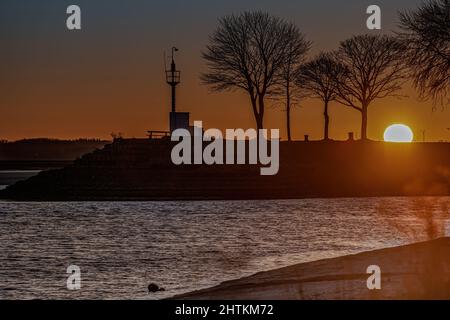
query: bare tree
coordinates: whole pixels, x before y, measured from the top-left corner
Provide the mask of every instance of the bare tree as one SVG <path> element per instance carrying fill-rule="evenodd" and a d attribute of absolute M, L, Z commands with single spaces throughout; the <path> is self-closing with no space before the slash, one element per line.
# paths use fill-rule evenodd
<path fill-rule="evenodd" d="M 436 102 L 446 103 L 445 101 L 450 89 L 450 0 L 433 0 L 425 2 L 417 9 L 413 11 L 405 12 L 400 12 L 400 28 L 403 30 L 399 34 L 401 40 L 404 42 L 407 49 L 405 61 L 410 68 L 411 74 L 414 80 L 414 84 L 423 98 L 431 98 Z"/>
<path fill-rule="evenodd" d="M 230 15 L 219 19 L 219 26 L 210 38 L 210 43 L 202 54 L 208 65 L 209 71 L 201 75 L 202 82 L 208 85 L 215 91 L 242 90 L 248 93 L 256 122 L 257 129 L 262 129 L 265 109 L 265 98 L 272 93 L 280 82 L 281 70 L 290 52 L 290 48 L 297 45 L 290 43 L 296 39 L 293 34 L 300 37 L 300 33 L 295 25 L 257 10 L 256 12 L 247 12 L 237 15 Z"/>
<path fill-rule="evenodd" d="M 347 75 L 347 70 L 344 65 L 340 63 L 336 60 L 335 56 L 329 53 L 321 53 L 311 61 L 301 66 L 298 70 L 296 82 L 309 97 L 320 99 L 324 102 L 324 140 L 329 140 L 329 102 L 337 100 L 337 87 L 338 83 L 342 83 Z"/>
<path fill-rule="evenodd" d="M 400 89 L 405 80 L 404 64 L 401 61 L 403 46 L 398 40 L 392 37 L 384 35 L 360 35 L 341 42 L 338 52 L 338 58 L 345 66 L 348 70 L 345 79 L 340 79 L 337 88 L 337 101 L 360 112 L 362 117 L 361 126 L 361 140 L 367 140 L 368 109 L 370 105 L 374 100 L 390 96 L 399 96 L 394 93 Z"/>
<path fill-rule="evenodd" d="M 289 40 L 287 42 L 287 55 L 282 65 L 280 72 L 280 85 L 279 83 L 280 90 L 278 96 L 281 97 L 284 102 L 286 114 L 286 123 L 287 137 L 288 141 L 292 141 L 291 130 L 291 109 L 298 101 L 302 96 L 302 93 L 295 84 L 296 78 L 296 73 L 298 69 L 303 62 L 306 54 L 310 50 L 311 43 L 305 40 L 304 36 L 295 28 L 290 30 Z"/>

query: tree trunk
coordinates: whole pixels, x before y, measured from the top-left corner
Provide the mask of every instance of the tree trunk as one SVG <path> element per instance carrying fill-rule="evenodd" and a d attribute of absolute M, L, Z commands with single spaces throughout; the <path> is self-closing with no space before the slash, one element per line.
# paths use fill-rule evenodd
<path fill-rule="evenodd" d="M 362 118 L 361 127 L 361 140 L 367 140 L 367 132 L 368 114 L 368 109 L 367 105 L 363 104 L 361 111 Z"/>
<path fill-rule="evenodd" d="M 259 108 L 257 116 L 257 130 L 264 129 L 263 121 L 264 115 L 264 111 L 265 107 L 264 102 L 264 95 L 258 95 L 258 106 Z"/>
<path fill-rule="evenodd" d="M 260 129 L 263 129 L 263 117 L 259 114 L 258 113 L 256 120 L 257 128 L 258 133 Z"/>
<path fill-rule="evenodd" d="M 261 95 L 253 96 L 250 93 L 250 97 L 251 101 L 256 124 L 256 129 L 259 130 L 264 128 L 263 124 L 264 110 L 264 99 Z"/>
<path fill-rule="evenodd" d="M 261 127 L 260 118 L 257 105 L 257 98 L 250 95 L 251 102 L 253 111 L 256 124 L 256 128 L 257 130 Z"/>
<path fill-rule="evenodd" d="M 288 141 L 292 141 L 291 136 L 290 117 L 291 105 L 290 98 L 290 94 L 289 81 L 287 82 L 286 95 L 286 119 L 287 137 Z"/>
<path fill-rule="evenodd" d="M 328 103 L 330 103 L 326 100 L 325 99 L 324 110 L 324 140 L 329 140 L 329 122 L 328 107 Z"/>

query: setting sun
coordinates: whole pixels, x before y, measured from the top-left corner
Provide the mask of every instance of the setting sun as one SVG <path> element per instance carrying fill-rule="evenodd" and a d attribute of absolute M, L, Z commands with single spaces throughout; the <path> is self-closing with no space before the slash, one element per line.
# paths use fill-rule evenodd
<path fill-rule="evenodd" d="M 384 141 L 389 142 L 400 142 L 405 143 L 414 141 L 413 140 L 413 133 L 411 129 L 407 126 L 402 124 L 393 124 L 386 128 L 385 132 L 384 133 Z"/>

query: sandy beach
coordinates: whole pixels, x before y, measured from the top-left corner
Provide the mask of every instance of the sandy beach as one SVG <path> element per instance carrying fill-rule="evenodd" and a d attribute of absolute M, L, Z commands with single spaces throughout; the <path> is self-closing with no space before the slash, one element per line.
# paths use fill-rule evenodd
<path fill-rule="evenodd" d="M 365 252 L 358 254 L 294 265 L 279 269 L 258 273 L 252 276 L 226 282 L 214 287 L 172 297 L 176 299 L 183 299 L 258 300 L 337 299 L 380 300 L 389 299 L 450 299 L 450 237 L 430 241 L 416 243 L 408 245 Z M 381 273 L 381 289 L 368 290 L 367 280 L 371 275 L 366 272 L 369 265 L 376 265 L 380 267 Z"/>

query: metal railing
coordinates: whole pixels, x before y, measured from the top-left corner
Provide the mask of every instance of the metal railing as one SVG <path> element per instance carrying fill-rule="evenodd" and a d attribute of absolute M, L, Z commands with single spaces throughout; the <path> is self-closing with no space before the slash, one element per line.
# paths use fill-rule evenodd
<path fill-rule="evenodd" d="M 171 136 L 169 131 L 160 131 L 150 130 L 152 131 L 147 131 L 147 135 L 149 138 L 150 139 L 160 139 Z"/>

